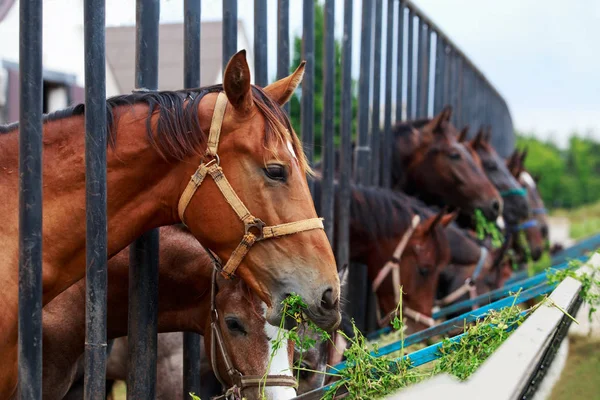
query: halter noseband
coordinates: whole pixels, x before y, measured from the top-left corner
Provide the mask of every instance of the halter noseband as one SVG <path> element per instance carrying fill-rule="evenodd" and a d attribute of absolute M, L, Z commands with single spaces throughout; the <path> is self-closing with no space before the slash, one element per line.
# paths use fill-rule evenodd
<path fill-rule="evenodd" d="M 524 222 L 520 224 L 513 227 L 511 228 L 512 232 L 517 232 L 521 231 L 538 226 L 538 222 L 537 219 L 531 219 L 529 220 Z"/>
<path fill-rule="evenodd" d="M 526 197 L 527 195 L 527 190 L 524 188 L 514 188 L 504 191 L 500 192 L 501 197 L 518 196 L 522 197 Z"/>
<path fill-rule="evenodd" d="M 466 279 L 464 283 L 460 287 L 449 294 L 445 297 L 441 299 L 436 301 L 436 306 L 446 306 L 453 303 L 467 293 L 469 293 L 471 300 L 477 296 L 475 284 L 478 278 L 481 273 L 487 257 L 488 253 L 488 249 L 484 246 L 480 246 L 480 256 L 478 262 L 472 275 Z"/>
<path fill-rule="evenodd" d="M 202 161 L 190 180 L 179 200 L 178 213 L 181 220 L 185 225 L 184 213 L 194 195 L 207 175 L 211 176 L 227 201 L 244 224 L 244 235 L 240 243 L 231 255 L 224 267 L 220 268 L 222 275 L 227 279 L 231 278 L 254 243 L 265 239 L 274 238 L 315 229 L 324 229 L 322 218 L 313 218 L 271 226 L 267 226 L 262 220 L 252 215 L 237 195 L 226 178 L 220 164 L 220 159 L 217 153 L 218 143 L 225 112 L 228 102 L 226 95 L 221 91 L 217 98 L 212 118 L 205 156 L 209 161 Z"/>
<path fill-rule="evenodd" d="M 212 274 L 211 299 L 211 329 L 212 337 L 210 349 L 211 355 L 211 364 L 214 374 L 224 388 L 225 394 L 212 399 L 233 400 L 241 400 L 243 391 L 248 388 L 257 387 L 290 387 L 295 388 L 299 385 L 293 376 L 281 375 L 243 375 L 240 371 L 236 369 L 227 351 L 219 323 L 219 317 L 215 301 L 217 288 L 216 281 L 216 276 L 217 270 L 215 267 Z M 217 348 L 221 355 L 228 375 L 232 383 L 230 387 L 225 390 L 228 385 L 220 374 L 217 364 Z"/>
<path fill-rule="evenodd" d="M 397 305 L 400 300 L 400 263 L 401 257 L 411 237 L 420 221 L 420 217 L 416 214 L 412 219 L 411 224 L 400 240 L 391 258 L 379 272 L 372 284 L 372 292 L 376 293 L 381 284 L 388 275 L 392 273 L 394 293 L 394 300 Z M 422 323 L 430 327 L 435 325 L 435 321 L 429 316 L 423 314 L 407 306 L 403 305 L 402 310 L 403 316 L 409 317 L 418 323 Z M 388 324 L 396 310 L 393 310 L 381 319 L 379 306 L 377 303 L 376 308 L 378 324 L 382 327 Z"/>

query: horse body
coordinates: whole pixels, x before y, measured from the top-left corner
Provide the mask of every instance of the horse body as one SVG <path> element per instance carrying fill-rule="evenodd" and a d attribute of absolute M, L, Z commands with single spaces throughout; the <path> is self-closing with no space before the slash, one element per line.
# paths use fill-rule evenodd
<path fill-rule="evenodd" d="M 224 91 L 229 101 L 221 126 L 219 146 L 220 166 L 240 200 L 262 220 L 274 225 L 317 217 L 305 178 L 305 161 L 300 144 L 279 105 L 286 102 L 302 78 L 303 66 L 293 74 L 261 90 L 250 86 L 250 77 L 244 51 L 234 56 L 226 68 L 223 86 L 179 92 L 137 93 L 107 100 L 110 149 L 107 154 L 107 177 L 108 257 L 116 254 L 149 229 L 180 222 L 178 207 L 181 196 L 197 166 L 207 159 L 201 155 L 206 143 L 218 92 Z M 44 126 L 43 191 L 43 301 L 44 305 L 85 275 L 85 203 L 84 130 L 83 105 L 46 117 Z M 281 313 L 281 302 L 288 293 L 296 292 L 308 303 L 307 315 L 323 328 L 331 329 L 339 323 L 339 281 L 332 250 L 322 229 L 312 229 L 289 236 L 261 241 L 241 260 L 237 273 L 267 305 L 267 319 L 277 324 Z M 18 206 L 16 192 L 18 188 L 18 130 L 10 126 L 0 138 L 0 157 L 3 169 L 0 178 L 0 193 L 6 200 L 0 207 L 3 223 L 0 227 L 0 239 L 2 243 L 0 281 L 5 289 L 0 297 L 0 353 L 5 357 L 0 369 L 0 398 L 6 398 L 15 389 L 17 380 L 18 288 Z M 197 195 L 193 196 L 185 212 L 186 223 L 197 240 L 213 249 L 223 261 L 228 259 L 244 234 L 244 227 L 213 180 L 207 179 Z"/>
<path fill-rule="evenodd" d="M 158 332 L 189 331 L 205 335 L 210 333 L 210 295 L 213 264 L 204 250 L 185 229 L 176 227 L 163 227 L 160 231 L 161 249 L 160 247 Z M 44 307 L 44 367 L 43 392 L 46 399 L 61 399 L 73 383 L 81 377 L 85 335 L 85 280 L 81 280 L 62 293 Z M 222 319 L 224 341 L 236 368 L 246 375 L 263 375 L 272 351 L 270 339 L 265 330 L 269 327 L 263 315 L 263 303 L 240 281 L 228 281 L 219 277 L 215 305 Z M 109 268 L 107 338 L 112 339 L 127 335 L 128 270 L 129 264 L 128 248 L 109 260 Z M 116 340 L 116 355 L 111 354 L 107 368 L 107 378 L 124 378 L 117 373 L 127 364 L 127 352 L 119 359 L 119 346 L 123 347 L 124 340 Z M 173 360 L 162 357 L 160 365 L 167 371 L 158 375 L 158 386 L 164 385 L 171 389 L 170 381 L 181 381 L 166 373 L 173 364 Z M 275 353 L 287 361 L 286 367 L 276 373 L 291 376 L 292 352 L 284 346 L 283 350 Z M 178 357 L 169 348 L 173 343 L 161 343 L 159 349 L 172 358 Z M 267 387 L 267 393 L 275 389 Z"/>

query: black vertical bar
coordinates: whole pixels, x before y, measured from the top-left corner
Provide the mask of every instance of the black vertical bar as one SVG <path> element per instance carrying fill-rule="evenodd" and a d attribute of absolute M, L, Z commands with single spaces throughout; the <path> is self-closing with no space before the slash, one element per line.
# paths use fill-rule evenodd
<path fill-rule="evenodd" d="M 417 50 L 417 68 L 416 91 L 416 117 L 418 118 L 425 117 L 424 106 L 424 89 L 425 85 L 424 83 L 426 74 L 425 71 L 425 40 L 424 42 L 426 25 L 422 18 L 419 17 L 418 27 Z"/>
<path fill-rule="evenodd" d="M 43 17 L 42 0 L 20 1 L 20 21 L 19 58 L 20 72 L 19 159 L 19 269 L 18 370 L 18 390 L 21 399 L 42 399 L 42 393 L 42 114 L 43 110 L 42 99 L 42 27 Z"/>
<path fill-rule="evenodd" d="M 396 95 L 396 106 L 395 117 L 396 123 L 400 122 L 403 118 L 402 114 L 404 96 L 403 95 L 404 88 L 403 81 L 403 76 L 404 72 L 403 68 L 404 58 L 404 30 L 405 10 L 404 1 L 400 0 L 398 5 L 397 30 L 397 57 L 396 64 L 397 62 Z"/>
<path fill-rule="evenodd" d="M 435 75 L 434 100 L 434 108 L 433 113 L 434 115 L 440 112 L 444 105 L 444 90 L 446 86 L 446 77 L 445 72 L 446 70 L 445 43 L 439 32 L 436 32 L 436 52 Z"/>
<path fill-rule="evenodd" d="M 254 61 L 255 67 L 254 69 L 255 83 L 259 86 L 263 87 L 267 85 L 268 81 L 267 47 L 267 0 L 255 0 L 254 5 Z"/>
<path fill-rule="evenodd" d="M 200 0 L 184 0 L 184 88 L 193 88 L 200 87 L 201 66 L 200 62 L 201 30 L 201 5 Z M 183 388 L 184 398 L 188 398 L 189 393 L 199 394 L 201 389 L 200 374 L 200 366 L 201 338 L 199 334 L 191 332 L 183 332 Z"/>
<path fill-rule="evenodd" d="M 129 352 L 128 357 L 127 399 L 155 399 L 156 386 L 157 315 L 159 238 L 158 230 L 154 229 L 145 233 L 132 244 L 130 252 L 129 284 L 128 337 Z M 156 90 L 158 86 L 158 43 L 160 4 L 160 0 L 137 0 L 136 11 L 136 85 L 137 89 Z"/>
<path fill-rule="evenodd" d="M 237 18 L 238 20 L 237 0 L 223 0 L 222 19 L 223 17 L 222 30 L 222 38 L 223 42 L 222 47 L 222 58 L 223 74 L 230 59 L 237 51 Z"/>
<path fill-rule="evenodd" d="M 425 23 L 423 32 L 424 36 L 424 67 L 423 76 L 424 80 L 423 87 L 423 109 L 424 111 L 423 116 L 428 117 L 429 115 L 430 92 L 431 74 L 431 31 L 429 26 Z"/>
<path fill-rule="evenodd" d="M 453 114 L 453 124 L 458 125 L 468 123 L 462 115 L 465 115 L 463 103 L 463 94 L 466 90 L 464 70 L 464 65 L 462 56 L 457 55 L 456 60 L 456 69 L 455 67 L 457 84 L 456 86 L 455 103 L 455 111 Z"/>
<path fill-rule="evenodd" d="M 339 195 L 337 199 L 338 208 L 337 213 L 338 228 L 336 233 L 337 237 L 337 254 L 338 268 L 349 265 L 349 236 L 350 214 L 350 182 L 352 171 L 352 154 L 351 141 L 353 116 L 352 111 L 352 34 L 353 0 L 344 0 L 344 13 L 341 60 L 341 82 L 340 137 L 340 160 Z M 352 270 L 349 270 L 349 278 L 353 280 Z"/>
<path fill-rule="evenodd" d="M 324 219 L 325 232 L 333 245 L 334 231 L 333 221 L 334 215 L 334 132 L 335 106 L 334 102 L 335 88 L 335 49 L 334 26 L 335 22 L 334 17 L 334 0 L 326 0 L 324 10 L 324 22 L 323 65 L 323 93 L 322 138 L 323 178 L 321 204 L 321 215 Z"/>
<path fill-rule="evenodd" d="M 369 136 L 369 119 L 370 97 L 371 47 L 372 19 L 372 9 L 373 3 L 367 0 L 363 0 L 362 5 L 360 64 L 358 107 L 358 145 L 355 149 L 356 153 L 355 162 L 355 178 L 358 184 L 368 185 L 370 180 L 369 165 L 370 157 Z"/>
<path fill-rule="evenodd" d="M 450 80 L 449 91 L 449 102 L 453 109 L 452 117 L 454 123 L 455 121 L 456 114 L 457 108 L 458 76 L 457 69 L 457 55 L 453 48 L 451 51 Z"/>
<path fill-rule="evenodd" d="M 289 0 L 278 0 L 277 19 L 277 68 L 276 75 L 277 79 L 282 79 L 289 75 L 290 66 L 290 62 L 289 58 L 290 54 L 289 41 Z M 282 107 L 289 114 L 289 102 Z"/>
<path fill-rule="evenodd" d="M 391 185 L 391 148 L 392 144 L 391 135 L 392 103 L 392 75 L 393 38 L 394 16 L 394 0 L 388 0 L 387 15 L 386 50 L 385 75 L 386 73 L 385 92 L 384 132 L 382 150 L 381 175 L 381 183 L 383 187 L 389 188 Z M 397 39 L 400 40 L 400 35 Z"/>
<path fill-rule="evenodd" d="M 381 145 L 380 109 L 381 105 L 381 58 L 382 36 L 382 0 L 375 0 L 374 47 L 373 51 L 374 55 L 373 66 L 373 94 L 371 124 L 371 183 L 377 187 L 380 183 Z"/>
<path fill-rule="evenodd" d="M 302 48 L 302 56 L 306 63 L 302 87 L 301 110 L 301 120 L 302 142 L 308 162 L 312 165 L 314 156 L 314 90 L 315 56 L 314 52 L 315 40 L 315 31 L 314 11 L 315 5 L 313 0 L 303 0 L 303 25 Z M 314 192 L 314 182 L 310 179 L 308 182 L 311 193 Z"/>
<path fill-rule="evenodd" d="M 106 96 L 105 47 L 105 0 L 85 0 L 84 5 L 85 93 L 85 120 L 86 132 L 85 151 L 86 173 L 86 328 L 84 394 L 86 400 L 96 399 L 104 400 L 106 384 L 105 376 L 106 364 L 107 284 L 107 238 L 106 157 L 107 141 L 105 100 Z"/>
<path fill-rule="evenodd" d="M 450 89 L 451 73 L 452 53 L 450 49 L 444 40 L 444 45 L 446 46 L 444 50 L 444 80 L 442 100 L 442 108 L 446 106 L 446 105 L 450 103 Z M 439 113 L 440 109 L 437 113 Z"/>
<path fill-rule="evenodd" d="M 414 63 L 414 11 L 409 8 L 408 19 L 408 33 L 407 56 L 407 102 L 406 100 L 407 108 L 407 115 L 406 119 L 411 120 L 415 118 L 414 103 L 414 92 L 413 87 L 414 79 L 413 80 Z"/>

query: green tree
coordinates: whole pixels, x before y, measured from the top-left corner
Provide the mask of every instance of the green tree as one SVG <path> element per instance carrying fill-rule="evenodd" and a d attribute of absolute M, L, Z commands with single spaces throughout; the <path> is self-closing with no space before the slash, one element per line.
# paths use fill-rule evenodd
<path fill-rule="evenodd" d="M 314 119 L 315 161 L 320 159 L 322 144 L 323 93 L 323 82 L 322 78 L 323 74 L 324 34 L 324 8 L 321 2 L 315 1 L 315 59 L 314 70 L 315 74 L 314 89 Z M 336 146 L 339 146 L 341 96 L 342 73 L 341 56 L 341 43 L 336 39 L 334 44 L 335 52 L 334 66 L 335 70 L 334 123 L 334 142 Z M 298 135 L 301 135 L 300 93 L 295 93 L 290 102 L 290 118 L 293 126 Z M 301 37 L 296 36 L 293 41 L 294 45 L 293 50 L 293 61 L 291 67 L 291 72 L 298 66 L 302 59 L 302 41 Z M 352 134 L 354 138 L 356 130 L 356 116 L 358 105 L 356 90 L 356 83 L 353 79 L 352 86 Z"/>

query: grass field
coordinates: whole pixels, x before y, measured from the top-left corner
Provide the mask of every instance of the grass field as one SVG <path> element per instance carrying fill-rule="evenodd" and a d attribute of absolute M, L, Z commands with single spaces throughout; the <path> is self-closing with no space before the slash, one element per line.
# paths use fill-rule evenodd
<path fill-rule="evenodd" d="M 571 337 L 569 345 L 569 353 L 565 367 L 558 382 L 555 385 L 549 400 L 600 400 L 600 381 L 599 377 L 600 369 L 600 340 L 583 337 Z"/>
<path fill-rule="evenodd" d="M 600 202 L 592 204 L 571 210 L 560 209 L 551 211 L 551 216 L 564 217 L 568 218 L 571 224 L 569 233 L 572 239 L 577 240 L 593 235 L 600 232 Z"/>

